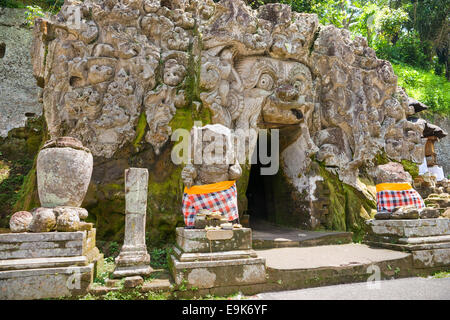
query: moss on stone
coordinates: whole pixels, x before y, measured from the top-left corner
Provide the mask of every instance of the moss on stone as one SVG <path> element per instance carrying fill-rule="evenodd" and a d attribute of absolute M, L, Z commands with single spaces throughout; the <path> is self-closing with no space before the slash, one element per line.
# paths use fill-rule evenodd
<path fill-rule="evenodd" d="M 138 149 L 141 142 L 145 134 L 146 129 L 147 125 L 146 117 L 145 112 L 142 112 L 139 118 L 138 123 L 136 129 L 136 136 L 133 142 L 133 147 L 134 145 L 135 149 Z"/>
<path fill-rule="evenodd" d="M 328 188 L 330 192 L 329 197 L 330 200 L 329 211 L 326 224 L 327 229 L 342 231 L 349 231 L 353 232 L 353 240 L 357 241 L 361 240 L 367 229 L 365 222 L 367 216 L 363 214 L 371 211 L 372 209 L 376 208 L 376 202 L 364 196 L 364 194 L 353 187 L 340 181 L 338 177 L 327 170 L 323 164 L 319 163 L 319 172 Z"/>
<path fill-rule="evenodd" d="M 411 175 L 413 179 L 417 177 L 419 174 L 419 168 L 417 164 L 411 161 L 406 160 L 402 160 L 401 163 L 405 171 L 407 171 Z"/>

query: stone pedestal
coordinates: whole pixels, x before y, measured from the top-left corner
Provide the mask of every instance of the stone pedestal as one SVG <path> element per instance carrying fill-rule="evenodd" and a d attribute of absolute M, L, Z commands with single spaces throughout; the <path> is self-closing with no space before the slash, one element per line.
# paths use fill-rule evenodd
<path fill-rule="evenodd" d="M 256 253 L 252 248 L 252 244 L 251 229 L 246 228 L 231 230 L 225 230 L 211 231 L 191 229 L 177 228 L 176 232 L 177 242 L 169 261 L 169 268 L 175 282 L 179 287 L 184 285 L 188 288 L 208 289 L 212 288 L 232 286 L 238 286 L 262 283 L 266 281 L 265 259 L 257 257 Z"/>
<path fill-rule="evenodd" d="M 148 183 L 148 170 L 140 168 L 130 168 L 125 171 L 125 192 L 126 210 L 124 244 L 119 255 L 116 259 L 116 268 L 111 277 L 118 278 L 137 275 L 148 275 L 153 271 L 149 264 L 150 262 L 150 257 L 147 251 L 145 240 L 145 230 Z"/>
<path fill-rule="evenodd" d="M 53 298 L 86 294 L 95 274 L 96 267 L 103 262 L 103 257 L 95 246 L 95 228 L 88 231 L 68 232 L 28 233 L 12 233 L 0 234 L 0 300 L 7 299 L 34 299 Z"/>
<path fill-rule="evenodd" d="M 417 269 L 450 266 L 450 220 L 447 218 L 440 218 L 436 219 L 393 220 L 371 220 L 367 221 L 370 230 L 366 237 L 365 242 L 370 245 L 395 250 L 411 252 L 413 259 L 413 266 Z"/>

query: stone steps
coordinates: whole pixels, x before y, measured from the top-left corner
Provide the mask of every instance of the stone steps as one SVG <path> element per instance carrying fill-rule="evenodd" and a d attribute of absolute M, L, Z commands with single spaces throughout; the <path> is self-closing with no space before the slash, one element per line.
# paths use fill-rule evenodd
<path fill-rule="evenodd" d="M 253 249 L 288 248 L 286 247 L 308 247 L 326 245 L 352 243 L 352 232 L 328 231 L 315 231 L 296 229 L 272 224 L 265 221 L 257 221 L 251 222 L 252 232 L 252 245 Z"/>
<path fill-rule="evenodd" d="M 20 259 L 0 260 L 0 271 L 15 270 L 33 269 L 42 268 L 54 268 L 76 266 L 84 266 L 88 264 L 87 258 L 84 256 L 77 256 L 75 257 L 62 257 L 42 258 Z"/>

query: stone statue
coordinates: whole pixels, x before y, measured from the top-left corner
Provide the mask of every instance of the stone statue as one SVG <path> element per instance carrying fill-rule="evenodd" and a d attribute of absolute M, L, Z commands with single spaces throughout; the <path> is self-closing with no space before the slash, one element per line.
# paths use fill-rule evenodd
<path fill-rule="evenodd" d="M 185 218 L 186 226 L 192 226 L 194 217 L 201 210 L 219 211 L 224 215 L 228 216 L 228 221 L 239 222 L 237 203 L 237 194 L 235 182 L 242 174 L 242 169 L 237 160 L 235 149 L 235 135 L 225 126 L 218 124 L 201 127 L 194 126 L 191 131 L 191 162 L 184 167 L 181 174 L 183 182 L 186 187 L 183 202 L 183 211 Z"/>

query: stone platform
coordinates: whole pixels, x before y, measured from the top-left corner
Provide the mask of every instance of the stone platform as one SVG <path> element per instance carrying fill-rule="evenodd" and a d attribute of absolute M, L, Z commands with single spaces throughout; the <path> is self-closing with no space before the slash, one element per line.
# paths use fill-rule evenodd
<path fill-rule="evenodd" d="M 32 299 L 55 298 L 65 296 L 81 295 L 86 293 L 92 281 L 99 263 L 103 263 L 103 257 L 95 246 L 95 228 L 88 231 L 67 232 L 29 233 L 6 233 L 0 234 L 0 299 Z"/>
<path fill-rule="evenodd" d="M 233 288 L 231 294 L 238 287 L 264 283 L 266 279 L 265 260 L 257 256 L 256 252 L 252 248 L 252 240 L 251 229 L 247 228 L 228 230 L 207 231 L 203 229 L 191 229 L 177 228 L 177 244 L 174 248 L 174 252 L 170 257 L 169 268 L 176 285 L 180 288 L 193 289 L 207 289 L 229 287 Z M 222 294 L 226 293 L 225 289 Z"/>
<path fill-rule="evenodd" d="M 414 268 L 429 268 L 450 266 L 450 220 L 447 218 L 439 218 L 437 219 L 423 219 L 401 220 L 371 220 L 367 221 L 370 230 L 364 242 L 372 246 L 385 248 L 393 250 L 403 251 L 412 253 L 413 263 Z"/>
<path fill-rule="evenodd" d="M 375 268 L 379 271 L 380 279 L 388 279 L 392 277 L 409 276 L 411 267 L 411 254 L 409 253 L 376 248 L 371 248 L 366 245 L 356 244 L 343 244 L 341 245 L 329 245 L 299 248 L 279 248 L 256 251 L 259 257 L 265 258 L 268 277 L 263 291 L 274 291 L 307 288 L 327 285 L 367 281 L 374 272 Z"/>
<path fill-rule="evenodd" d="M 297 247 L 307 247 L 325 245 L 341 244 L 352 243 L 352 232 L 330 231 L 316 231 L 304 230 L 277 225 L 261 220 L 252 220 L 250 224 L 252 231 L 252 245 L 254 249 L 267 249 L 274 248 Z"/>

